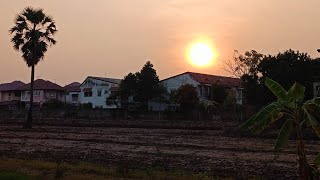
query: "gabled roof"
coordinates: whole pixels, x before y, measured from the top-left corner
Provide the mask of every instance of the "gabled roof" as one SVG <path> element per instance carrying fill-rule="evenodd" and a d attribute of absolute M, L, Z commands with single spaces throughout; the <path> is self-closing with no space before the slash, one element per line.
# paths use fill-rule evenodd
<path fill-rule="evenodd" d="M 0 91 L 13 91 L 22 86 L 26 84 L 20 81 L 14 81 L 10 83 L 8 83 L 0 84 Z"/>
<path fill-rule="evenodd" d="M 59 85 L 49 81 L 41 79 L 38 79 L 34 81 L 34 90 L 53 90 L 64 91 L 64 88 Z M 30 88 L 31 84 L 29 83 L 25 85 L 18 88 L 18 90 L 22 90 L 25 91 L 30 90 Z"/>
<path fill-rule="evenodd" d="M 241 79 L 237 78 L 221 76 L 206 74 L 191 72 L 184 72 L 186 73 L 179 74 L 175 76 L 170 77 L 163 80 L 160 81 L 162 81 L 170 79 L 181 75 L 188 74 L 196 81 L 201 84 L 217 84 L 222 85 L 228 87 L 241 87 Z"/>
<path fill-rule="evenodd" d="M 120 84 L 121 80 L 122 79 L 108 78 L 100 77 L 88 76 L 83 82 L 87 81 L 85 80 L 89 78 L 90 78 L 99 80 L 107 82 L 115 83 L 116 84 Z M 81 86 L 83 84 L 82 82 Z"/>
<path fill-rule="evenodd" d="M 82 85 L 78 82 L 74 82 L 70 84 L 69 84 L 65 86 L 64 85 L 64 90 L 67 92 L 81 92 L 80 85 Z"/>
<path fill-rule="evenodd" d="M 190 72 L 188 72 L 193 78 L 201 84 L 217 84 L 229 87 L 241 87 L 241 79 L 237 78 L 221 76 L 205 74 Z"/>

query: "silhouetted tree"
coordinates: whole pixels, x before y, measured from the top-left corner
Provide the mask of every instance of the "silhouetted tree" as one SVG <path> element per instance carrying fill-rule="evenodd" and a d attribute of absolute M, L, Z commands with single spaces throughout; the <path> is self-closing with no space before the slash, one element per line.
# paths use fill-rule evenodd
<path fill-rule="evenodd" d="M 157 99 L 163 99 L 163 97 L 159 97 L 164 93 L 165 93 L 165 89 L 159 84 L 159 79 L 154 68 L 152 64 L 148 61 L 141 70 L 140 72 L 136 72 L 135 74 L 131 73 L 124 77 L 120 84 L 119 89 L 117 93 L 107 98 L 107 104 L 113 104 L 120 103 L 123 109 L 129 104 L 128 100 L 131 98 L 134 102 L 139 102 L 147 105 L 148 101 L 154 98 Z"/>
<path fill-rule="evenodd" d="M 56 42 L 53 37 L 57 31 L 55 23 L 52 17 L 48 16 L 44 14 L 43 9 L 34 9 L 30 7 L 26 7 L 21 14 L 18 14 L 15 20 L 15 24 L 9 31 L 12 36 L 13 36 L 11 40 L 13 44 L 14 49 L 23 53 L 22 57 L 26 63 L 28 67 L 31 67 L 31 77 L 30 100 L 30 104 L 28 113 L 27 120 L 24 126 L 26 128 L 32 128 L 32 121 L 33 99 L 34 72 L 35 66 L 40 60 L 44 58 L 45 54 L 48 50 L 48 46 L 56 44 Z"/>
<path fill-rule="evenodd" d="M 275 55 L 270 55 L 266 56 L 254 51 L 246 52 L 245 55 L 240 55 L 235 57 L 233 62 L 229 62 L 228 71 L 242 79 L 242 83 L 244 88 L 244 92 L 246 99 L 249 104 L 265 104 L 274 100 L 273 96 L 263 84 L 266 77 L 271 78 L 283 85 L 284 89 L 289 89 L 296 81 L 306 87 L 306 98 L 311 98 L 313 93 L 313 83 L 320 80 L 320 59 L 313 59 L 306 53 L 301 53 L 298 51 L 294 51 L 290 49 L 282 53 Z"/>
<path fill-rule="evenodd" d="M 133 98 L 136 96 L 137 86 L 137 78 L 135 74 L 129 73 L 128 75 L 124 77 L 119 86 L 119 88 L 117 92 L 111 95 L 107 98 L 106 103 L 108 105 L 116 105 L 116 106 L 120 105 L 123 109 L 127 110 L 127 109 L 129 102 L 129 98 L 135 99 Z"/>
<path fill-rule="evenodd" d="M 212 84 L 211 89 L 211 97 L 210 99 L 220 104 L 224 102 L 228 94 L 224 86 L 217 84 Z"/>
<path fill-rule="evenodd" d="M 233 59 L 226 62 L 226 66 L 228 67 L 223 68 L 231 74 L 239 78 L 241 78 L 243 75 L 258 76 L 259 72 L 258 71 L 258 66 L 263 59 L 264 55 L 254 50 L 248 51 L 245 52 L 244 55 L 239 54 L 237 50 L 235 50 Z"/>
<path fill-rule="evenodd" d="M 258 69 L 262 76 L 260 81 L 263 82 L 266 76 L 273 79 L 281 84 L 285 89 L 289 89 L 296 81 L 306 87 L 306 98 L 312 98 L 313 92 L 313 83 L 317 80 L 316 77 L 319 76 L 320 72 L 314 70 L 320 67 L 320 61 L 317 59 L 313 59 L 306 53 L 301 53 L 298 51 L 296 52 L 290 49 L 286 51 L 275 56 L 270 55 L 265 57 L 258 66 Z"/>
<path fill-rule="evenodd" d="M 260 73 L 258 69 L 258 65 L 260 64 L 264 57 L 264 55 L 254 50 L 248 51 L 245 52 L 243 56 L 241 53 L 240 55 L 236 49 L 235 52 L 233 59 L 229 61 L 227 61 L 226 65 L 228 66 L 224 69 L 233 75 L 239 78 L 241 78 L 243 87 L 244 87 L 244 95 L 246 98 L 248 104 L 258 104 L 262 101 L 265 101 L 261 97 L 261 95 L 263 91 L 263 87 L 260 82 L 261 73 Z"/>
<path fill-rule="evenodd" d="M 119 95 L 122 100 L 126 100 L 130 97 L 135 97 L 137 92 L 137 76 L 135 74 L 129 73 L 128 75 L 124 77 L 124 78 L 121 82 L 119 88 Z"/>
<path fill-rule="evenodd" d="M 136 73 L 137 81 L 137 93 L 136 100 L 140 102 L 146 103 L 153 98 L 157 97 L 162 93 L 162 89 L 159 84 L 159 78 L 157 75 L 156 71 L 150 61 L 148 61 L 141 70 L 141 71 Z"/>
<path fill-rule="evenodd" d="M 196 88 L 193 86 L 189 84 L 188 84 L 181 86 L 175 91 L 174 100 L 176 103 L 180 104 L 180 107 L 183 112 L 188 113 L 192 111 L 197 105 L 199 102 L 198 94 Z"/>

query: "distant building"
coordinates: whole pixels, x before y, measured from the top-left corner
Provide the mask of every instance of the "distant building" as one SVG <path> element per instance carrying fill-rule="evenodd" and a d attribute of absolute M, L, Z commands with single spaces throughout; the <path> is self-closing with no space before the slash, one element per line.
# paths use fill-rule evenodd
<path fill-rule="evenodd" d="M 49 100 L 55 99 L 61 101 L 65 102 L 65 93 L 63 88 L 59 85 L 52 82 L 41 79 L 38 79 L 34 81 L 34 83 L 33 100 L 34 104 L 41 106 L 43 103 Z M 26 106 L 28 106 L 28 102 L 30 102 L 30 83 L 25 85 L 18 88 L 17 90 L 21 91 L 21 101 L 26 103 Z"/>
<path fill-rule="evenodd" d="M 80 103 L 83 104 L 87 104 L 91 103 L 92 104 L 92 108 L 115 108 L 117 107 L 112 105 L 110 106 L 106 105 L 106 100 L 111 94 L 117 92 L 118 88 L 121 81 L 120 79 L 109 78 L 97 77 L 88 76 L 80 86 L 81 92 L 79 98 L 80 96 Z"/>
<path fill-rule="evenodd" d="M 0 84 L 0 108 L 5 109 L 14 109 L 18 108 L 21 104 L 20 100 L 21 92 L 22 91 L 16 90 L 20 87 L 26 84 L 20 81 L 14 81 L 10 83 L 8 83 Z"/>
<path fill-rule="evenodd" d="M 64 86 L 64 88 L 66 95 L 66 103 L 71 104 L 77 106 L 80 104 L 80 97 L 81 91 L 80 86 L 81 84 L 77 82 L 74 82 L 68 85 Z"/>
<path fill-rule="evenodd" d="M 241 85 L 241 80 L 237 78 L 213 75 L 197 73 L 193 72 L 187 72 L 180 74 L 161 80 L 160 83 L 166 88 L 169 93 L 173 91 L 178 89 L 180 87 L 187 84 L 193 85 L 197 90 L 198 95 L 200 100 L 203 99 L 209 99 L 209 98 L 211 94 L 211 88 L 212 84 L 216 84 L 224 86 L 228 92 L 234 94 L 234 95 L 236 99 L 236 103 L 241 104 L 243 103 L 243 98 L 242 91 L 243 89 Z M 150 108 L 157 111 L 158 110 L 162 111 L 163 110 L 168 107 L 166 107 L 163 103 L 159 105 L 159 103 L 151 102 L 151 104 L 149 104 L 149 108 Z"/>

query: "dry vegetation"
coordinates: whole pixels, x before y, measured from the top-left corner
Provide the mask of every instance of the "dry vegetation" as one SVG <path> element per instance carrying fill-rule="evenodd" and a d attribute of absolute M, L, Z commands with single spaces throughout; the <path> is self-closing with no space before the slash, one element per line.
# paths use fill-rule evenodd
<path fill-rule="evenodd" d="M 106 179 L 167 179 L 180 180 L 185 179 L 189 180 L 200 179 L 208 180 L 217 178 L 210 177 L 204 174 L 197 173 L 169 172 L 162 171 L 153 169 L 141 170 L 127 170 L 119 168 L 112 168 L 92 163 L 63 163 L 51 162 L 40 160 L 27 160 L 8 158 L 0 159 L 0 179 L 17 179 L 21 180 L 42 179 L 64 179 L 68 180 L 91 179 L 99 180 Z M 231 178 L 225 178 L 226 180 Z"/>
<path fill-rule="evenodd" d="M 136 171 L 141 174 L 147 174 L 148 170 L 162 172 L 159 174 L 149 174 L 151 178 L 163 174 L 165 176 L 175 174 L 171 173 L 167 174 L 163 172 L 180 172 L 179 176 L 185 179 L 184 175 L 197 178 L 222 176 L 225 177 L 253 177 L 295 179 L 297 175 L 296 155 L 294 143 L 284 152 L 277 153 L 273 150 L 275 139 L 259 138 L 246 138 L 226 136 L 224 126 L 206 129 L 171 129 L 149 128 L 103 127 L 74 127 L 52 126 L 36 126 L 31 130 L 25 130 L 16 125 L 0 125 L 0 154 L 4 157 L 3 161 L 7 158 L 12 158 L 40 160 L 55 162 L 57 164 L 48 164 L 48 167 L 66 163 L 77 164 L 84 162 L 99 164 L 106 168 L 100 169 L 104 172 L 102 176 L 110 175 L 114 176 L 114 172 L 119 171 L 131 177 L 129 171 Z M 312 158 L 316 153 L 320 151 L 320 142 L 316 141 L 308 141 L 306 146 L 308 158 Z M 47 168 L 52 170 L 47 174 L 54 174 L 56 168 Z M 69 167 L 71 174 L 76 174 L 74 169 Z M 2 165 L 0 171 L 6 170 Z M 98 176 L 102 173 L 93 173 Z M 101 167 L 97 165 L 91 167 Z M 142 178 L 147 176 L 141 175 Z M 77 165 L 75 169 L 79 168 Z"/>

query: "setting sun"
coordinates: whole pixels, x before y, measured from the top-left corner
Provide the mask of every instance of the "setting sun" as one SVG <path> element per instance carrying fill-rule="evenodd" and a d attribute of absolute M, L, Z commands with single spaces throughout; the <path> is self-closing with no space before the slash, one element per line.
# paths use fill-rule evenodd
<path fill-rule="evenodd" d="M 188 53 L 190 61 L 193 65 L 202 66 L 207 66 L 212 64 L 214 57 L 214 53 L 212 49 L 209 44 L 201 42 L 197 42 L 199 43 L 192 44 L 190 48 Z"/>

